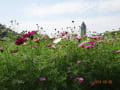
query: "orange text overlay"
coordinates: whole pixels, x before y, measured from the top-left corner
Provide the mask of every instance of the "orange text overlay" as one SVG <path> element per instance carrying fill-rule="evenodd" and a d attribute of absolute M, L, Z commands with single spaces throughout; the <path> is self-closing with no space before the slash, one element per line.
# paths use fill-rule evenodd
<path fill-rule="evenodd" d="M 112 84 L 112 80 L 94 80 L 94 83 L 97 84 Z"/>

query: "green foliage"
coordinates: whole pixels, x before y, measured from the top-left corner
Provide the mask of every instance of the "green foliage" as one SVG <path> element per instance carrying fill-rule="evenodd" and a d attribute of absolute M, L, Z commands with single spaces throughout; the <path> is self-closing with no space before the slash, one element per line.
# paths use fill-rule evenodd
<path fill-rule="evenodd" d="M 47 90 L 59 90 L 119 90 L 120 88 L 119 86 L 120 80 L 119 81 L 120 75 L 120 53 L 117 54 L 116 51 L 120 49 L 119 44 L 120 46 L 120 41 L 117 42 L 117 40 L 120 40 L 120 33 L 115 34 L 113 42 L 112 40 L 110 40 L 107 44 L 108 39 L 112 39 L 112 34 L 110 33 L 106 33 L 108 34 L 101 37 L 104 42 L 100 44 L 98 43 L 99 39 L 97 40 L 91 39 L 91 38 L 82 38 L 82 41 L 80 42 L 76 42 L 76 40 L 65 39 L 56 44 L 53 44 L 53 40 L 50 40 L 48 36 L 44 39 L 43 40 L 42 35 L 38 35 L 38 34 L 34 35 L 34 39 L 33 40 L 29 40 L 22 45 L 18 46 L 16 46 L 13 42 L 9 42 L 9 40 L 5 41 L 2 46 L 4 51 L 5 52 L 0 52 L 0 90 Z M 78 47 L 79 44 L 84 41 L 88 40 L 89 39 L 89 41 L 96 41 L 96 43 L 93 48 L 86 49 L 83 47 Z M 112 80 L 113 84 L 96 84 L 92 87 L 89 82 L 95 80 Z M 76 77 L 80 77 L 84 78 L 84 82 L 80 83 L 76 80 Z M 52 49 L 47 45 L 49 44 L 56 45 L 56 49 Z M 37 43 L 33 41 L 37 38 L 35 37 L 39 37 L 41 40 Z M 20 50 L 16 53 L 11 53 L 11 51 L 16 49 Z M 44 81 L 40 81 L 40 77 L 44 77 L 47 79 Z M 33 44 L 37 44 L 37 46 L 38 47 L 32 47 Z M 70 78 L 69 74 L 70 76 L 71 73 L 74 77 Z M 81 63 L 77 63 L 80 59 Z M 89 43 L 85 43 L 86 46 Z M 105 38 L 106 36 L 107 38 L 106 40 Z"/>

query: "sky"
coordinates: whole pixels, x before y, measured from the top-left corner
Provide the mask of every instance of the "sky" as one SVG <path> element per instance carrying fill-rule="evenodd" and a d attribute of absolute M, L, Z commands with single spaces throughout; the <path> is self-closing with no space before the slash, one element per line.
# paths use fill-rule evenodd
<path fill-rule="evenodd" d="M 45 30 L 46 30 L 47 33 L 51 33 L 53 32 L 55 28 L 60 31 L 63 27 L 65 31 L 66 29 L 66 27 L 73 27 L 72 21 L 74 20 L 75 21 L 75 25 L 76 27 L 80 26 L 83 21 L 84 21 L 87 26 L 87 30 L 90 31 L 102 32 L 107 31 L 111 31 L 111 30 L 120 28 L 120 0 L 0 0 L 0 23 L 2 24 L 6 24 L 4 25 L 9 26 L 11 25 L 10 20 L 15 20 L 20 23 L 19 24 L 18 28 L 19 32 L 26 30 L 30 31 L 31 30 L 35 30 L 37 29 L 36 24 L 37 24 Z"/>

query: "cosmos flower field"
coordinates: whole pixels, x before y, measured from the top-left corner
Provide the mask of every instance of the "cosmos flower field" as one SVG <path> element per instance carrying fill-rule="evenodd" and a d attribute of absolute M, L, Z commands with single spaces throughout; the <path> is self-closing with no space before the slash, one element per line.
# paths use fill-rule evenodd
<path fill-rule="evenodd" d="M 0 42 L 1 45 L 0 50 L 0 90 L 120 90 L 120 85 L 119 87 L 120 81 L 120 32 L 115 32 L 117 33 L 113 34 L 109 32 L 102 34 L 96 35 L 92 35 L 90 36 L 86 34 L 80 37 L 79 36 L 78 34 L 71 34 L 65 31 L 61 32 L 56 36 L 54 35 L 50 37 L 46 34 L 38 34 L 37 31 L 30 31 L 32 32 L 27 32 L 18 36 L 16 36 L 16 38 L 13 42 L 9 39 Z"/>

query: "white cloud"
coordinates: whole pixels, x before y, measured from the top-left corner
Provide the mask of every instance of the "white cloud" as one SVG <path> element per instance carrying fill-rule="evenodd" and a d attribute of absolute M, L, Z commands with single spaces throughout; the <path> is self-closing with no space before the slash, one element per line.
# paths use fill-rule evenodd
<path fill-rule="evenodd" d="M 112 11 L 120 11 L 120 0 L 104 0 L 96 2 L 85 1 L 81 0 L 83 1 L 74 1 L 58 3 L 53 5 L 50 5 L 46 6 L 46 4 L 43 8 L 43 6 L 39 6 L 35 4 L 29 7 L 25 7 L 25 8 L 24 12 L 26 16 L 34 16 L 45 17 L 53 15 L 57 15 L 70 14 L 74 13 L 79 14 L 86 12 L 87 10 L 91 10 L 91 8 L 95 8 L 97 12 L 104 13 L 102 12 L 106 13 Z"/>
<path fill-rule="evenodd" d="M 33 21 L 29 21 L 31 20 L 22 23 L 21 27 L 28 30 L 34 29 L 32 30 L 36 29 L 36 23 L 44 27 L 44 31 L 45 30 L 49 33 L 53 32 L 54 30 L 54 28 L 58 28 L 58 30 L 61 30 L 62 27 L 72 26 L 72 25 L 71 21 L 75 19 L 72 18 L 70 20 L 70 18 L 68 19 L 64 17 L 64 14 L 71 14 L 75 13 L 76 14 L 80 14 L 87 13 L 89 11 L 94 13 L 95 11 L 92 11 L 92 9 L 96 10 L 97 11 L 95 12 L 102 13 L 107 13 L 115 11 L 120 11 L 120 6 L 119 8 L 120 2 L 120 0 L 104 0 L 93 2 L 87 1 L 83 1 L 84 0 L 80 1 L 66 2 L 59 3 L 52 5 L 44 6 L 39 6 L 35 4 L 34 5 L 30 7 L 26 7 L 24 11 L 26 12 L 24 12 L 26 16 L 27 17 L 31 17 L 30 19 L 37 16 L 40 17 L 44 17 L 51 18 L 50 16 L 59 15 L 56 20 L 47 20 L 36 22 L 35 20 Z M 112 15 L 112 13 L 108 16 L 100 16 L 98 17 L 94 15 L 96 17 L 92 17 L 92 18 L 88 16 L 87 18 L 76 18 L 75 20 L 76 22 L 76 26 L 79 26 L 83 20 L 84 21 L 85 21 L 89 30 L 93 31 L 102 32 L 107 30 L 111 30 L 114 29 L 119 28 L 120 20 L 120 15 Z M 61 14 L 63 18 L 61 19 L 59 19 L 59 18 Z M 53 18 L 55 17 L 51 17 Z"/>
<path fill-rule="evenodd" d="M 35 16 L 46 17 L 52 15 L 64 14 L 68 14 L 71 13 L 69 14 L 74 13 L 82 13 L 89 9 L 94 7 L 96 5 L 93 3 L 80 1 L 78 2 L 66 2 L 60 3 L 53 5 L 46 6 L 44 7 L 38 6 L 36 5 L 35 7 L 35 3 L 33 7 L 26 7 L 25 10 L 25 15 L 30 15 Z"/>
<path fill-rule="evenodd" d="M 98 11 L 103 12 L 117 11 L 120 11 L 120 5 L 119 7 L 120 3 L 120 0 L 106 0 L 99 2 L 97 7 L 98 9 Z"/>

